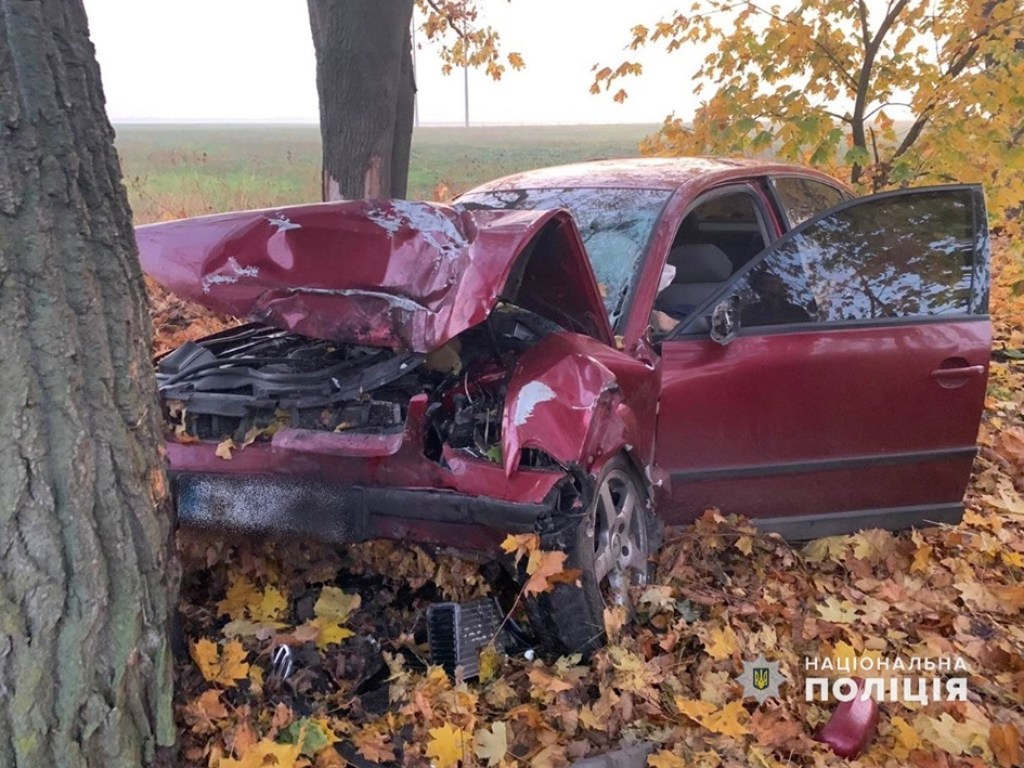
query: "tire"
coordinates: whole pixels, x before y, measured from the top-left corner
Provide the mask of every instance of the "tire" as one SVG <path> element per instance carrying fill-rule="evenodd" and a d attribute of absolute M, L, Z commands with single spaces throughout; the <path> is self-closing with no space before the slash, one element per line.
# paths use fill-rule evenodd
<path fill-rule="evenodd" d="M 632 612 L 629 588 L 647 583 L 651 575 L 649 559 L 660 542 L 660 529 L 655 520 L 644 485 L 627 459 L 620 455 L 606 465 L 597 480 L 593 499 L 579 522 L 567 548 L 566 568 L 580 570 L 579 586 L 559 583 L 551 592 L 540 595 L 529 612 L 537 634 L 550 650 L 588 655 L 605 643 L 604 610 L 611 605 L 623 605 L 630 617 Z"/>

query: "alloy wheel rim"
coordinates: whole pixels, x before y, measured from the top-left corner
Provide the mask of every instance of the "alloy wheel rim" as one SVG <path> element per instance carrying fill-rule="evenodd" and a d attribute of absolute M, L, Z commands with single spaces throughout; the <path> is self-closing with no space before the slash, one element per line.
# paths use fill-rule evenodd
<path fill-rule="evenodd" d="M 625 471 L 615 469 L 606 475 L 597 491 L 594 508 L 594 570 L 597 583 L 608 604 L 628 607 L 630 603 L 629 592 L 630 587 L 647 583 L 647 540 L 642 496 L 634 481 Z"/>

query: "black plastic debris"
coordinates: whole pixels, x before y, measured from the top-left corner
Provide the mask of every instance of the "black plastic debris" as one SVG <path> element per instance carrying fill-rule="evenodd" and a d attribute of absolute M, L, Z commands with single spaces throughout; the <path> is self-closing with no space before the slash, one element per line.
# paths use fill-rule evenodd
<path fill-rule="evenodd" d="M 480 671 L 480 650 L 493 641 L 500 651 L 507 647 L 507 637 L 502 626 L 504 616 L 495 599 L 485 598 L 462 604 L 450 602 L 432 604 L 427 610 L 428 639 L 431 661 L 443 667 L 449 675 L 454 675 L 456 667 L 462 666 L 464 680 L 478 676 Z"/>

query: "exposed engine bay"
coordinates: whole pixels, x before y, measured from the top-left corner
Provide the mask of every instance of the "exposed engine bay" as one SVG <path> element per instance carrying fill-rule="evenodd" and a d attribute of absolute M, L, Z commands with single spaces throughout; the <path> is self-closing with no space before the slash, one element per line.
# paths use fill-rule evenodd
<path fill-rule="evenodd" d="M 372 434 L 401 432 L 405 426 L 408 402 L 415 394 L 426 393 L 430 399 L 424 455 L 440 462 L 444 445 L 500 464 L 502 419 L 508 380 L 519 356 L 545 336 L 562 328 L 550 320 L 510 305 L 499 306 L 483 323 L 464 332 L 434 352 L 423 354 L 321 340 L 258 324 L 246 324 L 183 345 L 157 360 L 157 378 L 166 420 L 179 442 L 232 440 L 237 447 L 268 439 L 283 427 Z M 550 458 L 536 451 L 525 450 L 522 466 L 553 466 Z"/>

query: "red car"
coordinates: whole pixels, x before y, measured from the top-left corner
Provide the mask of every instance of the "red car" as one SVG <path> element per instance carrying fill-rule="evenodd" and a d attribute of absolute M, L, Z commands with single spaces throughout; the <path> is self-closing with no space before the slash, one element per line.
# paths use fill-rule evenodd
<path fill-rule="evenodd" d="M 570 648 L 590 648 L 601 638 L 605 603 L 628 601 L 629 587 L 645 581 L 660 522 L 685 524 L 711 506 L 748 516 L 764 529 L 803 539 L 873 527 L 895 528 L 959 520 L 984 398 L 990 346 L 986 212 L 979 186 L 944 186 L 855 198 L 835 180 L 809 169 L 747 160 L 648 159 L 597 162 L 523 173 L 477 187 L 450 205 L 383 200 L 341 202 L 220 215 L 138 228 L 143 268 L 171 291 L 250 323 L 183 346 L 157 361 L 158 377 L 168 423 L 168 453 L 181 523 L 208 528 L 303 536 L 341 543 L 383 537 L 489 551 L 509 532 L 537 532 L 546 548 L 565 548 L 583 586 L 562 585 L 541 600 L 541 628 Z"/>

